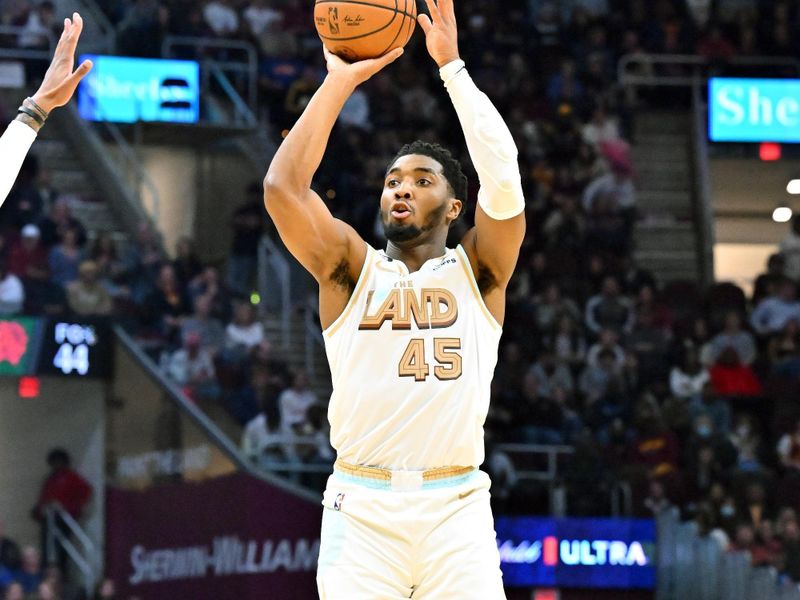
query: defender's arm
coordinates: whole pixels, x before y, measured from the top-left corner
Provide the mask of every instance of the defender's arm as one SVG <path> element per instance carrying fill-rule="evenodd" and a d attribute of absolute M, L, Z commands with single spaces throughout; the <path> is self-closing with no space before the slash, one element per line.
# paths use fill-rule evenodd
<path fill-rule="evenodd" d="M 329 73 L 322 85 L 277 151 L 264 181 L 264 199 L 266 208 L 287 248 L 319 282 L 328 278 L 333 270 L 345 260 L 351 272 L 360 270 L 366 253 L 365 246 L 356 232 L 348 225 L 333 217 L 321 198 L 311 188 L 312 177 L 320 165 L 331 132 L 343 106 L 356 87 L 402 54 L 400 49 L 380 58 L 348 64 L 325 50 Z"/>

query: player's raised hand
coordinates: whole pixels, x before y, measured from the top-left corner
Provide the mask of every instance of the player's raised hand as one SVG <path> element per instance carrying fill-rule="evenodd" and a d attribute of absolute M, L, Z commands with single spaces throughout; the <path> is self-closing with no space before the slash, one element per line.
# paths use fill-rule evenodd
<path fill-rule="evenodd" d="M 357 86 L 366 81 L 378 72 L 397 59 L 403 54 L 403 48 L 397 48 L 378 58 L 362 60 L 357 62 L 349 63 L 331 52 L 327 48 L 323 47 L 324 54 L 326 59 L 327 67 L 329 73 L 345 76 L 349 79 L 353 86 Z"/>
<path fill-rule="evenodd" d="M 454 0 L 425 0 L 431 16 L 422 14 L 418 16 L 418 21 L 426 36 L 426 45 L 429 53 L 440 68 L 454 60 L 459 59 L 458 40 L 458 33 L 454 5 Z"/>
<path fill-rule="evenodd" d="M 74 12 L 71 21 L 68 17 L 64 21 L 64 29 L 56 47 L 52 61 L 46 73 L 39 89 L 32 99 L 47 112 L 53 109 L 64 105 L 70 100 L 79 82 L 92 69 L 92 61 L 86 60 L 73 72 L 76 48 L 83 28 L 83 21 L 79 14 Z"/>

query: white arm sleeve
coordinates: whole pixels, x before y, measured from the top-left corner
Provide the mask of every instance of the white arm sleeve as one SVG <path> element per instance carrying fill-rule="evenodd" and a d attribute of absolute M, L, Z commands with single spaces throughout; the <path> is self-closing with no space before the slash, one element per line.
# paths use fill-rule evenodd
<path fill-rule="evenodd" d="M 5 132 L 0 138 L 0 206 L 3 204 L 15 181 L 26 156 L 37 135 L 33 129 L 19 121 L 12 121 Z"/>
<path fill-rule="evenodd" d="M 523 212 L 525 203 L 517 158 L 518 152 L 511 134 L 504 120 L 487 96 L 479 90 L 467 71 L 463 61 L 457 59 L 441 68 L 440 73 L 451 98 L 463 130 L 470 155 L 480 180 L 479 203 L 486 214 L 497 221 L 513 218 Z"/>

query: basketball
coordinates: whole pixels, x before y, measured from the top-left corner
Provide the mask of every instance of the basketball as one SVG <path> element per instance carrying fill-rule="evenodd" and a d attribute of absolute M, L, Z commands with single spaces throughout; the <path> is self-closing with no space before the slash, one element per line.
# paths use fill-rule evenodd
<path fill-rule="evenodd" d="M 414 31 L 417 15 L 416 0 L 315 0 L 314 18 L 317 31 L 325 46 L 331 51 L 349 62 L 378 57 L 396 48 L 405 46 Z"/>

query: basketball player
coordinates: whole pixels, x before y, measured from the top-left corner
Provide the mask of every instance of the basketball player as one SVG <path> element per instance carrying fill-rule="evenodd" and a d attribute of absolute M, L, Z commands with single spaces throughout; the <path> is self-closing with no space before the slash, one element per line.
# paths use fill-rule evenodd
<path fill-rule="evenodd" d="M 500 114 L 474 83 L 459 57 L 453 0 L 439 0 L 438 5 L 428 1 L 431 17 L 419 16 L 430 54 L 438 66 L 462 126 L 470 154 L 481 180 L 475 226 L 454 250 L 444 247 L 449 227 L 462 211 L 468 185 L 458 162 L 440 146 L 416 142 L 403 148 L 387 169 L 380 208 L 388 243 L 385 252 L 372 249 L 346 224 L 334 218 L 310 185 L 339 112 L 355 88 L 402 54 L 400 49 L 380 58 L 348 64 L 326 51 L 328 76 L 276 154 L 265 180 L 265 205 L 288 248 L 319 282 L 321 318 L 334 389 L 329 408 L 332 444 L 339 455 L 323 498 L 324 511 L 317 579 L 321 600 L 498 600 L 504 595 L 490 503 L 488 476 L 476 468 L 484 461 L 483 428 L 504 315 L 505 293 L 525 232 L 524 205 L 515 144 Z"/>
<path fill-rule="evenodd" d="M 4 202 L 16 179 L 23 162 L 39 131 L 53 109 L 64 105 L 70 100 L 79 82 L 92 68 L 92 62 L 86 59 L 73 73 L 74 55 L 83 25 L 81 16 L 76 11 L 71 19 L 64 19 L 64 28 L 54 53 L 54 56 L 40 87 L 33 97 L 25 99 L 18 110 L 18 114 L 0 138 L 0 198 L 0 206 Z"/>

